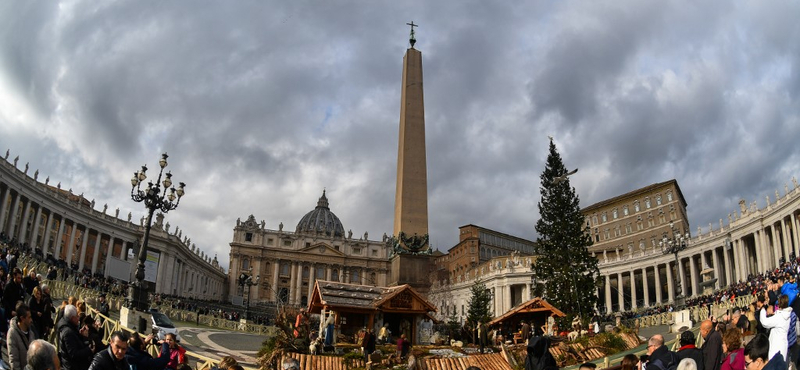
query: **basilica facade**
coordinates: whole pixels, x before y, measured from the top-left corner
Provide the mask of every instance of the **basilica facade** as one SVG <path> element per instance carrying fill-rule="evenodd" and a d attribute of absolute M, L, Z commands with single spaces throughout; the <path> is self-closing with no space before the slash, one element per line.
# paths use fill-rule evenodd
<path fill-rule="evenodd" d="M 252 214 L 244 220 L 237 220 L 230 248 L 229 285 L 230 299 L 241 297 L 253 303 L 277 302 L 295 306 L 307 306 L 316 280 L 379 286 L 387 286 L 389 279 L 389 249 L 386 245 L 386 234 L 381 241 L 369 240 L 368 232 L 355 238 L 351 230 L 347 232 L 339 219 L 330 209 L 327 196 L 324 190 L 315 208 L 300 219 L 294 231 L 285 231 L 282 223 L 275 229 L 268 229 L 264 221 L 258 222 Z M 249 287 L 239 282 L 239 277 L 243 274 L 258 284 Z"/>

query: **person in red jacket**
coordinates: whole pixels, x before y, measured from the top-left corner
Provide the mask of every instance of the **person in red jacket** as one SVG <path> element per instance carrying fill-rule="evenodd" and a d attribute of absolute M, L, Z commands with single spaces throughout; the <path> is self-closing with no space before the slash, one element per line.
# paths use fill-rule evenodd
<path fill-rule="evenodd" d="M 727 330 L 723 336 L 723 344 L 722 342 L 723 351 L 726 355 L 723 361 L 720 370 L 745 370 L 744 348 L 741 346 L 742 342 L 742 336 L 739 330 Z"/>
<path fill-rule="evenodd" d="M 179 369 L 183 364 L 187 364 L 189 360 L 185 357 L 186 350 L 178 344 L 176 340 L 176 336 L 172 333 L 167 333 L 164 340 L 168 343 L 170 350 L 170 359 L 167 364 L 167 368 L 175 370 Z"/>

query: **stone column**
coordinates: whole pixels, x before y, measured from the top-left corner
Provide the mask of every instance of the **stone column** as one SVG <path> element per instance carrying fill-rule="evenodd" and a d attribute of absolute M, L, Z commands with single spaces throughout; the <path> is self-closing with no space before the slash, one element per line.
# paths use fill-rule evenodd
<path fill-rule="evenodd" d="M 691 282 L 692 292 L 691 296 L 694 297 L 699 296 L 698 280 L 695 256 L 690 256 L 688 261 L 689 265 Z M 685 296 L 689 297 L 688 292 L 685 294 Z"/>
<path fill-rule="evenodd" d="M 780 249 L 776 242 L 776 231 L 773 223 L 768 226 L 770 229 L 770 234 L 768 238 L 769 247 L 774 260 L 773 266 L 779 266 L 780 254 Z"/>
<path fill-rule="evenodd" d="M 644 303 L 644 307 L 648 307 L 650 306 L 649 295 L 649 288 L 647 274 L 647 267 L 643 267 L 645 268 L 642 268 L 642 281 L 643 287 Z"/>
<path fill-rule="evenodd" d="M 93 254 L 92 259 L 92 265 L 91 269 L 93 274 L 97 272 L 97 266 L 99 257 L 101 238 L 102 235 L 98 229 L 95 241 Z"/>
<path fill-rule="evenodd" d="M 724 243 L 722 249 L 722 254 L 724 262 L 725 270 L 725 285 L 730 286 L 733 281 L 733 270 L 732 272 L 733 267 L 731 261 L 727 243 Z"/>
<path fill-rule="evenodd" d="M 785 217 L 782 217 L 779 222 L 780 222 L 781 232 L 781 239 L 783 246 L 784 254 L 786 257 L 787 262 L 791 253 L 791 247 L 789 244 L 788 231 L 786 226 Z"/>
<path fill-rule="evenodd" d="M 663 300 L 662 289 L 662 287 L 660 275 L 660 268 L 658 263 L 654 267 L 655 289 L 655 296 L 656 302 L 657 304 L 661 304 Z"/>
<path fill-rule="evenodd" d="M 61 215 L 61 219 L 59 223 L 59 229 L 53 248 L 53 255 L 57 261 L 58 260 L 63 240 L 63 236 L 66 226 L 66 217 Z"/>
<path fill-rule="evenodd" d="M 313 294 L 315 281 L 316 281 L 316 264 L 312 263 L 310 267 L 308 268 L 310 269 L 309 274 L 309 283 L 307 296 L 308 298 L 309 303 Z"/>
<path fill-rule="evenodd" d="M 27 241 L 28 222 L 30 215 L 31 201 L 29 198 L 25 203 L 22 220 L 19 229 L 19 233 L 18 240 L 22 243 Z"/>
<path fill-rule="evenodd" d="M 623 281 L 623 277 L 622 273 L 618 273 L 620 274 L 617 274 L 618 278 L 618 297 L 619 311 L 625 311 L 624 300 L 624 292 Z"/>
<path fill-rule="evenodd" d="M 82 241 L 81 250 L 79 256 L 79 260 L 78 265 L 79 270 L 82 270 L 84 266 L 85 260 L 86 251 L 88 243 L 89 231 L 88 226 L 84 226 L 84 231 L 82 234 Z"/>
<path fill-rule="evenodd" d="M 684 297 L 688 297 L 688 288 L 689 283 L 685 277 L 686 277 L 683 260 L 679 254 L 678 265 L 678 270 L 679 280 L 676 280 L 676 282 L 680 282 L 681 286 L 681 293 Z"/>
<path fill-rule="evenodd" d="M 292 304 L 294 303 L 297 292 L 295 288 L 296 286 L 296 275 L 297 265 L 295 262 L 291 262 L 290 277 L 289 286 L 290 290 L 289 295 L 289 299 L 288 304 Z"/>
<path fill-rule="evenodd" d="M 800 230 L 800 221 L 798 220 L 798 216 L 795 212 L 790 215 L 790 218 L 792 222 L 792 228 L 794 231 L 793 235 L 794 237 L 794 244 L 796 249 L 798 249 L 798 255 L 800 255 L 800 235 L 798 235 L 798 230 Z"/>
<path fill-rule="evenodd" d="M 8 225 L 7 223 L 6 235 L 13 236 L 14 234 L 16 223 L 17 214 L 19 206 L 20 199 L 22 195 L 18 192 L 12 203 L 12 206 L 9 212 Z"/>
<path fill-rule="evenodd" d="M 31 235 L 29 243 L 33 249 L 37 246 L 37 242 L 39 231 L 39 226 L 41 222 L 42 206 L 40 202 L 37 208 L 32 225 Z"/>
<path fill-rule="evenodd" d="M 11 190 L 8 186 L 3 193 L 2 202 L 0 202 L 0 230 L 2 230 L 6 220 L 7 220 L 6 215 L 6 211 L 11 195 Z"/>
<path fill-rule="evenodd" d="M 105 261 L 104 270 L 106 270 L 107 271 L 109 264 L 110 259 L 112 256 L 113 251 L 114 237 L 110 235 L 109 234 L 107 245 L 107 251 Z M 179 290 L 182 288 L 179 286 L 175 287 Z"/>
<path fill-rule="evenodd" d="M 77 240 L 78 229 L 78 225 L 76 221 L 73 221 L 73 223 L 67 248 L 67 253 L 64 260 L 68 263 L 66 264 L 71 267 L 73 253 L 74 251 L 74 246 Z"/>
<path fill-rule="evenodd" d="M 719 253 L 717 248 L 712 249 L 711 262 L 713 265 L 714 273 L 717 280 L 715 284 L 715 289 L 719 289 L 723 286 L 722 281 L 723 275 L 722 277 L 723 268 L 720 264 L 720 258 Z"/>
<path fill-rule="evenodd" d="M 46 256 L 49 251 L 50 236 L 52 227 L 52 224 L 54 219 L 52 209 L 47 214 L 47 221 L 45 225 L 45 230 L 44 237 L 41 244 L 41 248 L 44 256 Z"/>
<path fill-rule="evenodd" d="M 636 281 L 635 276 L 635 270 L 631 270 L 629 271 L 630 277 L 631 299 L 632 303 L 631 305 L 633 311 L 637 308 L 636 283 L 634 282 Z"/>
<path fill-rule="evenodd" d="M 610 274 L 606 274 L 608 275 L 605 275 L 605 297 L 606 313 L 609 314 L 612 312 L 611 288 Z"/>
<path fill-rule="evenodd" d="M 507 312 L 508 311 L 513 307 L 512 296 L 511 291 L 512 287 L 511 285 L 507 285 L 504 289 L 505 290 L 504 295 L 504 306 L 503 312 Z"/>
<path fill-rule="evenodd" d="M 272 302 L 277 302 L 278 298 L 277 294 L 279 279 L 280 267 L 281 263 L 280 260 L 274 260 L 274 264 L 271 289 L 270 298 Z"/>
<path fill-rule="evenodd" d="M 768 269 L 765 266 L 765 262 L 764 253 L 761 248 L 761 244 L 758 235 L 758 231 L 754 231 L 752 234 L 754 242 L 754 247 L 756 259 L 757 272 L 762 273 Z"/>
<path fill-rule="evenodd" d="M 668 302 L 674 302 L 675 298 L 674 285 L 674 281 L 673 276 L 672 269 L 669 263 L 669 261 L 666 265 L 667 280 L 668 290 Z"/>
<path fill-rule="evenodd" d="M 302 264 L 298 263 L 297 273 L 296 288 L 297 294 L 295 298 L 296 300 L 295 304 L 300 306 L 302 295 L 302 272 L 303 268 Z"/>
<path fill-rule="evenodd" d="M 332 269 L 331 265 L 326 265 L 326 279 L 327 281 L 331 281 L 332 275 Z"/>

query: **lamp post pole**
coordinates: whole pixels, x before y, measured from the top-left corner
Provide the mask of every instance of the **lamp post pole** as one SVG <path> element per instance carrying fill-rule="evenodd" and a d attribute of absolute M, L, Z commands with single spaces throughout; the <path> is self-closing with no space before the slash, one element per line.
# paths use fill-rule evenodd
<path fill-rule="evenodd" d="M 670 222 L 670 228 L 672 232 L 672 236 L 669 239 L 665 234 L 659 244 L 663 254 L 673 254 L 675 259 L 676 277 L 676 295 L 674 301 L 674 305 L 677 310 L 683 307 L 685 302 L 685 298 L 683 295 L 681 285 L 681 281 L 683 277 L 680 273 L 680 263 L 678 253 L 686 249 L 689 245 L 690 235 L 689 233 L 682 234 L 675 226 L 673 222 Z"/>
<path fill-rule="evenodd" d="M 249 321 L 250 319 L 250 291 L 252 286 L 257 285 L 261 277 L 257 275 L 255 281 L 253 281 L 252 276 L 242 272 L 239 277 L 239 284 L 242 288 L 247 287 L 247 297 L 246 304 L 245 319 Z"/>
<path fill-rule="evenodd" d="M 136 281 L 132 282 L 129 292 L 128 302 L 129 308 L 145 311 L 149 308 L 148 287 L 145 277 L 145 265 L 153 215 L 156 210 L 166 213 L 177 208 L 184 193 L 185 184 L 181 181 L 177 190 L 172 186 L 172 174 L 168 172 L 164 174 L 164 169 L 167 165 L 168 154 L 164 153 L 159 161 L 160 171 L 156 182 L 149 181 L 146 189 L 142 191 L 141 186 L 147 177 L 146 173 L 147 169 L 146 165 L 136 172 L 131 180 L 132 187 L 131 192 L 131 197 L 133 201 L 144 204 L 148 212 L 143 240 L 138 252 L 138 262 L 135 274 Z M 164 187 L 162 193 L 160 185 Z"/>

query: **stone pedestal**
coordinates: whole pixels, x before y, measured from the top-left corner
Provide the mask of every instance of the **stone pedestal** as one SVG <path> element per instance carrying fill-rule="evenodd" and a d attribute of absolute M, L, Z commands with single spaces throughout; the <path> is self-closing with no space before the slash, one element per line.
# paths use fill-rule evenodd
<path fill-rule="evenodd" d="M 150 312 L 143 312 L 131 309 L 127 307 L 122 307 L 120 310 L 120 324 L 124 326 L 140 333 L 141 334 L 149 333 L 151 329 Z"/>
<path fill-rule="evenodd" d="M 684 327 L 688 329 L 692 328 L 692 322 L 690 316 L 690 310 L 679 310 L 681 311 L 676 311 L 672 313 L 673 321 L 670 327 L 670 333 L 679 333 L 680 329 Z"/>
<path fill-rule="evenodd" d="M 429 255 L 398 254 L 391 258 L 391 271 L 392 277 L 389 286 L 394 286 L 408 284 L 416 291 L 421 294 L 426 295 L 429 291 L 431 283 L 431 275 L 433 272 L 433 257 Z"/>

